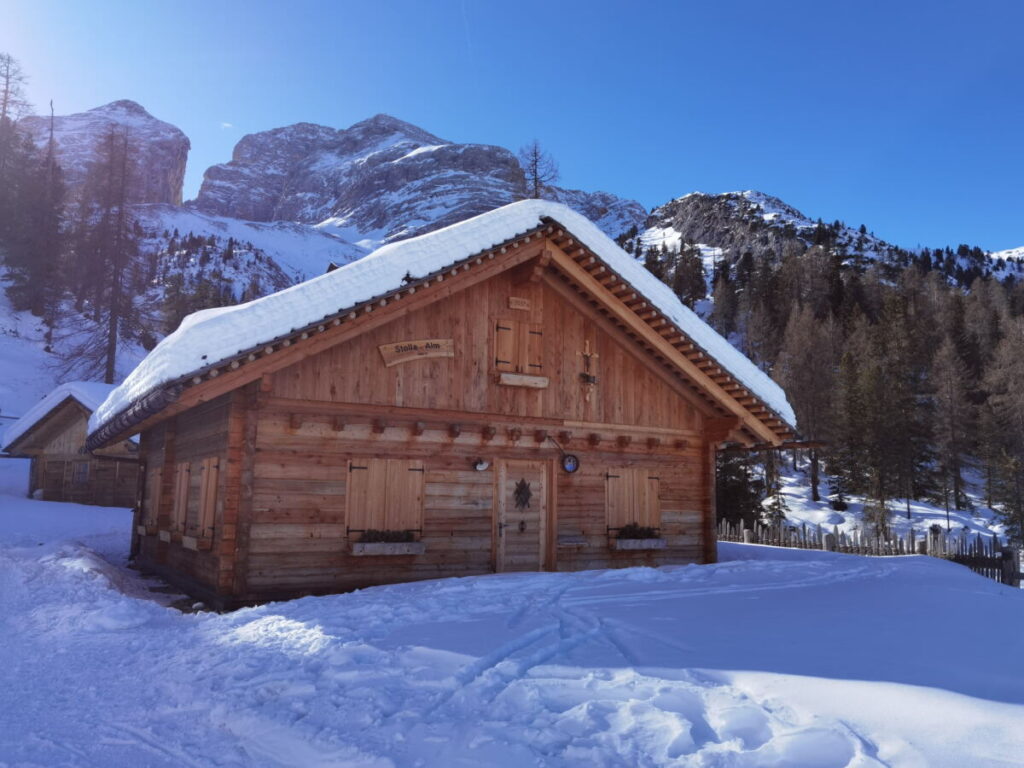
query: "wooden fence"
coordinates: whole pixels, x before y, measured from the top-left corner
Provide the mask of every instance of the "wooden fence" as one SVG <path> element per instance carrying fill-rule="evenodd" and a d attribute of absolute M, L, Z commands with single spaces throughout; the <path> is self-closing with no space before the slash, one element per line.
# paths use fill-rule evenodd
<path fill-rule="evenodd" d="M 829 532 L 819 525 L 808 527 L 805 523 L 798 526 L 783 524 L 769 526 L 757 524 L 752 528 L 744 528 L 740 525 L 722 521 L 718 527 L 718 540 L 795 548 L 823 550 L 870 556 L 928 555 L 945 559 L 964 565 L 976 573 L 1004 584 L 1020 588 L 1021 583 L 1020 550 L 1002 546 L 996 537 L 970 536 L 965 533 L 948 533 L 944 531 L 933 531 L 923 535 L 915 535 L 913 530 L 903 537 L 872 537 L 857 531 L 852 533 L 840 532 L 836 526 Z"/>

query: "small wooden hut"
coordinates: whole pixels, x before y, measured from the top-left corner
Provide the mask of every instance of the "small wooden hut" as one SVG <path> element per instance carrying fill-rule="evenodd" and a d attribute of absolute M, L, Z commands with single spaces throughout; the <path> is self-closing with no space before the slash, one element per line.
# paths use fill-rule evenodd
<path fill-rule="evenodd" d="M 57 387 L 18 420 L 10 425 L 3 434 L 4 451 L 10 455 L 31 458 L 28 494 L 47 500 L 109 506 L 132 506 L 136 503 L 138 476 L 138 446 L 136 440 L 122 439 L 91 452 L 85 447 L 89 417 L 114 389 L 113 385 L 94 382 L 71 382 Z"/>
<path fill-rule="evenodd" d="M 715 554 L 714 469 L 715 449 L 725 441 L 776 446 L 795 436 L 794 414 L 779 388 L 586 219 L 560 204 L 526 200 L 414 239 L 385 246 L 368 257 L 289 289 L 237 307 L 196 313 L 157 347 L 93 417 L 89 446 L 100 449 L 140 432 L 145 492 L 133 532 L 139 562 L 200 598 L 223 606 L 400 581 L 517 570 L 568 570 L 713 561 Z"/>

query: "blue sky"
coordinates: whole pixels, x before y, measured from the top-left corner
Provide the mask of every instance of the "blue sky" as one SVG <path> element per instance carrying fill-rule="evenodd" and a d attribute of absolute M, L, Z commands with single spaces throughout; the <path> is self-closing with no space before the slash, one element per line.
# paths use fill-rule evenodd
<path fill-rule="evenodd" d="M 1024 2 L 684 2 L 488 2 L 469 0 L 341 2 L 196 2 L 0 0 L 0 50 L 14 54 L 30 76 L 29 96 L 40 109 L 53 97 L 59 114 L 79 111 L 122 98 L 135 99 L 156 116 L 182 128 L 192 141 L 185 197 L 194 197 L 206 166 L 229 160 L 232 147 L 243 134 L 306 120 L 342 128 L 379 112 L 390 113 L 452 141 L 491 143 L 515 149 L 536 136 L 560 162 L 563 186 L 611 191 L 651 207 L 691 191 L 718 192 L 753 188 L 778 196 L 812 217 L 866 225 L 880 236 L 904 246 L 970 243 L 994 250 L 1024 245 Z"/>

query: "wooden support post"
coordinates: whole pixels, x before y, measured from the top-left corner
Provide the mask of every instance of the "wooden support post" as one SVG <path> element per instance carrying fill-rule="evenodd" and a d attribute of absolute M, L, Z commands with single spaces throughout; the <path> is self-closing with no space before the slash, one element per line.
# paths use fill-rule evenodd
<path fill-rule="evenodd" d="M 648 449 L 653 450 L 657 448 L 661 444 L 661 439 L 657 437 L 647 437 L 647 445 Z"/>
<path fill-rule="evenodd" d="M 416 421 L 412 424 L 411 431 L 412 436 L 420 436 L 424 433 L 425 429 L 425 423 L 421 421 Z"/>
<path fill-rule="evenodd" d="M 534 440 L 539 444 L 543 443 L 547 440 L 548 436 L 548 431 L 541 429 L 537 429 L 534 433 Z"/>
<path fill-rule="evenodd" d="M 483 442 L 488 442 L 493 439 L 496 435 L 497 431 L 495 427 L 489 425 L 484 427 L 483 428 L 481 434 Z"/>
<path fill-rule="evenodd" d="M 568 445 L 572 440 L 574 434 L 570 431 L 559 431 L 559 439 L 563 445 Z"/>
<path fill-rule="evenodd" d="M 620 449 L 626 449 L 630 445 L 632 440 L 631 436 L 627 435 L 621 435 L 617 437 L 616 443 Z"/>
<path fill-rule="evenodd" d="M 448 435 L 453 439 L 460 437 L 462 429 L 461 424 L 455 423 L 449 425 Z"/>
<path fill-rule="evenodd" d="M 509 428 L 508 433 L 509 441 L 513 443 L 518 442 L 521 438 L 522 434 L 522 430 L 519 428 Z"/>
<path fill-rule="evenodd" d="M 598 446 L 601 442 L 601 438 L 600 434 L 596 433 L 590 433 L 588 436 L 588 444 L 594 447 Z"/>
<path fill-rule="evenodd" d="M 377 434 L 382 434 L 388 426 L 386 422 L 382 419 L 374 419 L 372 423 L 372 431 Z"/>

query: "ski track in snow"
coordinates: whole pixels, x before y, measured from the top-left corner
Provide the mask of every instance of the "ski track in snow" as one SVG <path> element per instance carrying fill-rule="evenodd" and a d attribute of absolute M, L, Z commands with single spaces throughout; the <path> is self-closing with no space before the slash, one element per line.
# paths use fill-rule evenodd
<path fill-rule="evenodd" d="M 1024 700 L 1023 667 L 1010 656 L 1002 663 L 1006 682 L 983 700 L 962 694 L 982 692 L 995 667 L 982 663 L 973 675 L 957 669 L 980 658 L 970 616 L 952 623 L 946 651 L 929 655 L 921 639 L 905 636 L 920 620 L 900 613 L 927 580 L 949 582 L 942 600 L 974 601 L 985 615 L 1024 615 L 1023 596 L 951 565 L 922 558 L 863 558 L 724 546 L 730 560 L 716 565 L 562 574 L 515 574 L 424 582 L 261 606 L 228 614 L 182 614 L 148 598 L 144 580 L 124 567 L 129 513 L 0 497 L 0 630 L 6 664 L 0 666 L 0 766 L 752 766 L 1015 765 L 1024 752 Z M 893 657 L 872 657 L 864 627 L 902 623 L 899 639 L 919 645 L 931 688 L 899 674 L 908 659 L 881 637 Z M 871 713 L 880 702 L 911 717 L 904 730 Z M 985 729 L 982 749 L 955 741 L 967 727 Z M 822 633 L 818 640 L 785 635 L 787 627 Z M 841 634 L 827 634 L 825 625 L 845 618 Z M 69 538 L 51 535 L 64 518 Z M 871 661 L 879 682 L 865 682 Z M 796 620 L 817 614 L 821 626 Z M 96 514 L 92 533 L 82 518 Z M 984 654 L 1004 652 L 988 643 Z"/>

